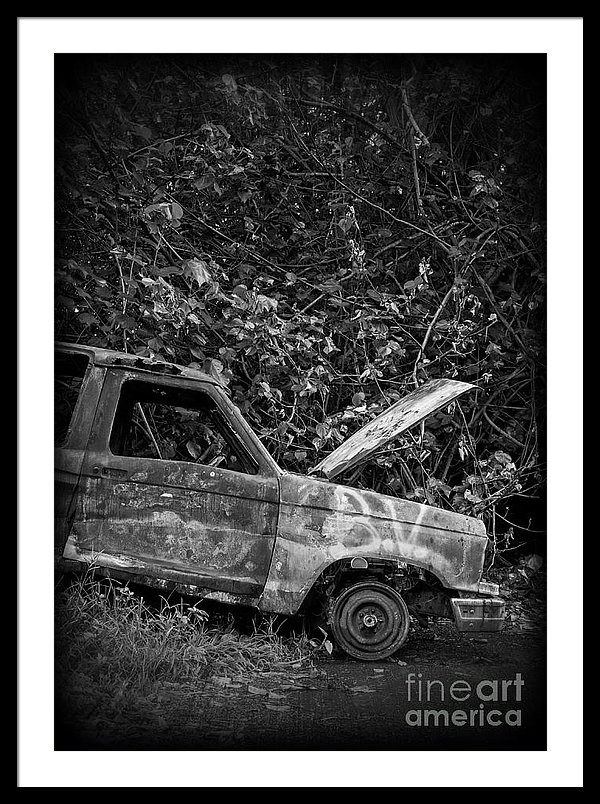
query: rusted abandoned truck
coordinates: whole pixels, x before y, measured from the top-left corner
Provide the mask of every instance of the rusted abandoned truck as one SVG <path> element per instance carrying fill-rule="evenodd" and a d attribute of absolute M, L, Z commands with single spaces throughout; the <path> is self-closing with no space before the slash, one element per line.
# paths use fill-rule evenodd
<path fill-rule="evenodd" d="M 306 476 L 281 470 L 215 378 L 189 368 L 92 347 L 62 343 L 55 346 L 55 422 L 56 450 L 55 549 L 58 568 L 74 570 L 93 564 L 101 574 L 162 589 L 283 614 L 320 611 L 338 646 L 353 657 L 378 661 L 396 652 L 407 637 L 411 615 L 421 622 L 430 615 L 452 618 L 460 631 L 498 631 L 503 624 L 504 604 L 496 585 L 481 581 L 487 536 L 482 521 L 441 509 L 328 481 L 373 455 L 402 432 L 472 388 L 469 384 L 446 379 L 431 381 L 402 399 L 338 447 Z"/>

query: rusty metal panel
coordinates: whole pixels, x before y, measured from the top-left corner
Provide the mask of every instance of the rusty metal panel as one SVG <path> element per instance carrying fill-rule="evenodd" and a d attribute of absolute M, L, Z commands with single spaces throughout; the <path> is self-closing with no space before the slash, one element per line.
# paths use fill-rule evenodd
<path fill-rule="evenodd" d="M 289 474 L 281 478 L 281 506 L 278 538 L 265 591 L 262 596 L 260 606 L 263 610 L 294 613 L 318 577 L 328 565 L 340 559 L 358 555 L 368 558 L 397 559 L 432 572 L 447 588 L 476 592 L 480 578 L 487 541 L 484 524 L 479 520 L 410 501 Z"/>
<path fill-rule="evenodd" d="M 192 368 L 139 356 L 108 349 L 79 344 L 73 344 L 65 342 L 55 342 L 55 348 L 60 351 L 68 351 L 87 355 L 95 365 L 103 367 L 111 367 L 115 366 L 132 369 L 160 376 L 166 374 L 199 380 L 206 383 L 215 384 L 216 380 L 210 375 Z"/>
<path fill-rule="evenodd" d="M 448 379 L 439 379 L 430 381 L 401 399 L 358 431 L 312 469 L 311 473 L 324 473 L 328 478 L 332 478 L 366 460 L 374 455 L 400 434 L 421 421 L 427 416 L 445 406 L 462 394 L 475 387 L 471 384 Z"/>
<path fill-rule="evenodd" d="M 101 565 L 128 568 L 133 572 L 176 578 L 202 586 L 208 576 L 214 580 L 213 588 L 250 594 L 261 590 L 265 583 L 275 539 L 278 499 L 277 483 L 272 479 L 211 470 L 205 474 L 199 467 L 174 467 L 168 462 L 117 457 L 111 460 L 109 469 L 130 475 L 121 479 L 103 473 L 103 466 L 97 476 L 83 476 L 78 494 L 79 502 L 65 558 L 94 558 Z M 137 464 L 134 472 L 124 468 L 134 460 Z M 143 467 L 143 463 L 155 465 Z"/>
<path fill-rule="evenodd" d="M 132 575 L 153 577 L 224 592 L 252 595 L 260 593 L 265 583 L 276 536 L 279 490 L 277 476 L 254 475 L 189 462 L 111 454 L 109 443 L 121 384 L 133 375 L 130 370 L 109 368 L 83 467 L 76 514 L 64 557 L 81 561 L 94 561 L 102 566 L 127 571 Z M 189 385 L 190 379 L 156 378 L 157 385 Z"/>
<path fill-rule="evenodd" d="M 100 397 L 105 374 L 105 370 L 90 365 L 83 380 L 73 418 L 65 443 L 55 449 L 54 456 L 54 519 L 55 551 L 57 558 L 63 550 L 72 518 L 76 494 L 84 459 L 85 451 L 97 405 Z"/>
<path fill-rule="evenodd" d="M 504 624 L 506 606 L 505 601 L 499 598 L 453 598 L 450 600 L 457 630 L 463 632 L 469 631 L 474 632 L 495 632 L 501 630 Z"/>

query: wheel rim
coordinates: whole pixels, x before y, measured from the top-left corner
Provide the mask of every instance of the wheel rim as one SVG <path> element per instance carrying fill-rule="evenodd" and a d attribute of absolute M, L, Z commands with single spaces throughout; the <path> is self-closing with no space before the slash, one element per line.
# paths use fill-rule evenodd
<path fill-rule="evenodd" d="M 380 660 L 393 654 L 405 641 L 409 626 L 409 617 L 407 607 L 400 595 L 390 587 L 374 582 L 359 584 L 344 590 L 335 603 L 332 614 L 332 625 L 336 641 L 343 650 L 353 657 L 370 660 Z"/>

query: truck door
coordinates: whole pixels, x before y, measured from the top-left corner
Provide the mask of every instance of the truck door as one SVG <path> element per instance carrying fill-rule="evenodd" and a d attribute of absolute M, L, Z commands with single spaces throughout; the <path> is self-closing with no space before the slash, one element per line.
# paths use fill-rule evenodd
<path fill-rule="evenodd" d="M 132 576 L 149 576 L 212 589 L 247 595 L 260 594 L 265 584 L 275 540 L 279 498 L 278 478 L 267 471 L 243 431 L 236 428 L 227 397 L 209 383 L 114 369 L 108 372 L 83 465 L 78 507 L 68 547 L 69 557 L 93 557 L 98 564 L 127 571 Z"/>

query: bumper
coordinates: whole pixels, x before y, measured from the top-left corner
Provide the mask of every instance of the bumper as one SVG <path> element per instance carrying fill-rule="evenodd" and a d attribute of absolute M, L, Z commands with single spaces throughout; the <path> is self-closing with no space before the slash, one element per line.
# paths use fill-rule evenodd
<path fill-rule="evenodd" d="M 457 629 L 460 631 L 483 632 L 501 631 L 505 617 L 505 602 L 500 598 L 492 597 L 490 598 L 451 598 L 451 604 Z"/>

